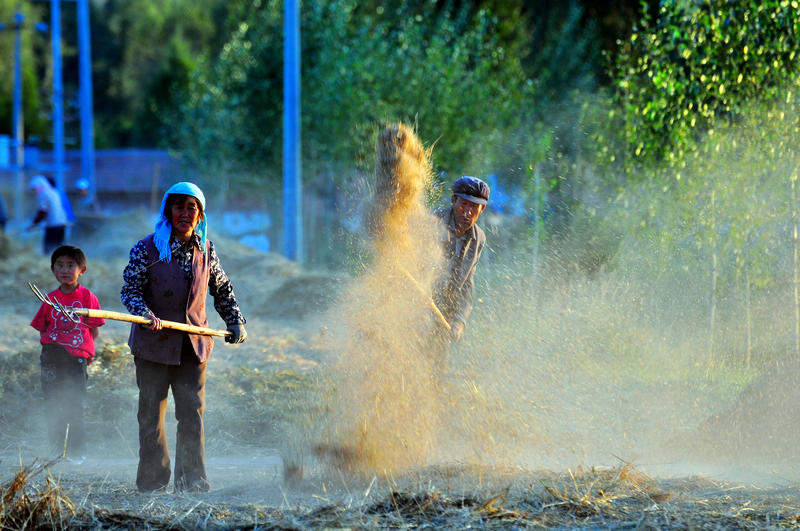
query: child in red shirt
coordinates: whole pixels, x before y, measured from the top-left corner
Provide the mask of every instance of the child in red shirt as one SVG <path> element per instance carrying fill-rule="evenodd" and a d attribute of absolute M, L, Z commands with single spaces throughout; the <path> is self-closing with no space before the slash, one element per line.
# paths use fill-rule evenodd
<path fill-rule="evenodd" d="M 43 303 L 32 321 L 31 326 L 40 332 L 42 348 L 41 359 L 41 383 L 48 420 L 49 439 L 53 449 L 60 453 L 64 451 L 65 441 L 67 454 L 72 461 L 78 463 L 83 460 L 84 442 L 84 412 L 88 376 L 87 368 L 94 358 L 94 340 L 99 334 L 98 327 L 106 323 L 103 318 L 81 318 L 79 323 L 73 323 L 55 308 Z M 68 245 L 57 247 L 51 257 L 51 270 L 61 286 L 48 294 L 50 299 L 57 300 L 67 308 L 81 308 L 100 309 L 99 302 L 93 293 L 78 283 L 80 276 L 86 272 L 86 258 L 81 249 Z"/>

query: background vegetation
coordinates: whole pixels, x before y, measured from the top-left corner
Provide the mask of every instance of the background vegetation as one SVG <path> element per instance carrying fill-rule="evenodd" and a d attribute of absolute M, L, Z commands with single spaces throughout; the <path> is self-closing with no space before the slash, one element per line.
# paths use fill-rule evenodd
<path fill-rule="evenodd" d="M 686 319 L 705 329 L 710 358 L 724 339 L 743 347 L 742 363 L 752 363 L 758 302 L 777 297 L 795 309 L 793 338 L 782 342 L 800 351 L 800 314 L 797 290 L 797 108 L 800 13 L 796 0 L 739 1 L 593 2 L 455 1 L 407 0 L 400 2 L 335 0 L 301 3 L 303 166 L 310 206 L 326 215 L 307 215 L 308 260 L 317 266 L 339 267 L 332 250 L 349 236 L 343 219 L 357 210 L 347 203 L 361 192 L 358 176 L 370 172 L 374 129 L 387 120 L 414 122 L 425 145 L 435 144 L 434 162 L 443 182 L 457 174 L 496 175 L 503 190 L 519 201 L 516 210 L 498 201 L 487 215 L 495 262 L 520 256 L 531 264 L 529 283 L 535 284 L 539 274 L 577 270 L 588 276 L 615 269 L 646 280 L 668 305 L 689 309 Z M 156 146 L 170 149 L 197 171 L 197 180 L 233 201 L 246 197 L 273 197 L 281 176 L 282 1 L 225 2 L 94 0 L 92 10 L 97 145 L 101 147 Z M 48 136 L 49 74 L 48 39 L 27 27 L 23 33 L 26 131 L 29 139 Z M 0 134 L 10 130 L 11 32 L 1 32 L 0 49 Z M 64 9 L 66 99 L 76 101 L 75 13 L 70 5 Z M 0 0 L 0 19 L 9 21 L 16 9 L 24 10 L 28 21 L 48 20 L 48 4 Z M 75 116 L 67 119 L 68 136 L 77 138 Z M 674 285 L 694 287 L 676 294 Z"/>

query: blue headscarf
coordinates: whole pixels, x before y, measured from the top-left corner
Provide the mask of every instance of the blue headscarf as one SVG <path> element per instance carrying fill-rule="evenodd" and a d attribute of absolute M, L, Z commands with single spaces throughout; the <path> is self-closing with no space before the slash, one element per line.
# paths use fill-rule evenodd
<path fill-rule="evenodd" d="M 206 205 L 204 194 L 196 185 L 190 182 L 179 182 L 170 187 L 165 193 L 160 207 L 159 218 L 156 223 L 153 239 L 156 247 L 159 253 L 159 259 L 165 262 L 170 262 L 172 254 L 169 242 L 172 231 L 172 226 L 170 221 L 164 214 L 165 209 L 168 196 L 172 194 L 188 195 L 197 199 L 202 207 L 203 217 L 193 231 L 200 236 L 201 242 L 201 249 L 205 249 L 207 226 Z"/>

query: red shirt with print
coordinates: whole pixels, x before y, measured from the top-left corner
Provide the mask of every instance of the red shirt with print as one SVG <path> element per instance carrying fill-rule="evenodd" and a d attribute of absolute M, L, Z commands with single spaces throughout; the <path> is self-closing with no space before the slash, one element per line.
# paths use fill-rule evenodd
<path fill-rule="evenodd" d="M 44 333 L 41 338 L 41 344 L 54 344 L 62 346 L 73 356 L 87 358 L 90 364 L 95 354 L 94 341 L 89 329 L 105 325 L 105 320 L 101 318 L 95 318 L 79 317 L 79 323 L 73 323 L 54 307 L 43 303 L 37 312 L 30 325 L 37 330 Z M 58 288 L 47 295 L 52 299 L 57 300 L 66 307 L 75 309 L 79 308 L 100 309 L 99 301 L 94 294 L 82 285 L 78 286 L 72 293 L 64 293 Z"/>

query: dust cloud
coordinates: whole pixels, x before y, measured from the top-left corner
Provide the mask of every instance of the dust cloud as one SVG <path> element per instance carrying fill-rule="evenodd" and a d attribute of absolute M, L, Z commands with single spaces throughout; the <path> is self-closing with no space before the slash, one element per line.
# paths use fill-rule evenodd
<path fill-rule="evenodd" d="M 327 318 L 334 326 L 334 349 L 315 401 L 323 405 L 306 426 L 311 451 L 326 462 L 349 471 L 380 473 L 405 471 L 415 467 L 457 463 L 535 469 L 561 469 L 580 465 L 615 466 L 628 462 L 654 475 L 707 474 L 767 483 L 800 479 L 800 469 L 792 463 L 800 397 L 796 384 L 800 368 L 792 358 L 791 255 L 779 256 L 770 264 L 773 284 L 746 287 L 728 270 L 727 284 L 711 284 L 713 260 L 723 260 L 697 241 L 710 222 L 705 211 L 689 222 L 665 198 L 596 214 L 610 230 L 607 256 L 598 256 L 585 242 L 598 234 L 588 225 L 550 240 L 537 265 L 520 249 L 492 251 L 492 239 L 508 229 L 483 218 L 490 251 L 479 266 L 475 308 L 462 341 L 450 348 L 443 373 L 429 337 L 435 323 L 426 298 L 408 279 L 407 270 L 429 294 L 441 264 L 435 225 L 426 212 L 424 197 L 431 173 L 422 147 L 409 130 L 398 126 L 378 139 L 374 209 L 371 219 L 373 257 L 364 274 L 353 281 Z M 715 236 L 724 241 L 734 212 L 758 217 L 763 191 L 747 189 L 749 195 L 730 192 L 726 204 L 717 194 Z M 757 157 L 731 164 L 731 155 L 722 150 L 694 170 L 699 181 L 710 166 L 729 176 L 729 187 L 742 186 L 760 163 Z M 648 239 L 626 232 L 646 210 L 656 208 L 660 225 Z M 792 241 L 787 225 L 778 219 L 768 236 L 777 248 Z M 696 204 L 709 194 L 710 185 L 700 184 L 688 204 Z M 658 196 L 664 190 L 644 183 L 637 194 Z M 627 223 L 608 223 L 606 216 L 630 217 Z M 405 140 L 407 144 L 387 142 L 387 138 Z M 671 252 L 663 243 L 672 237 Z"/>
<path fill-rule="evenodd" d="M 644 181 L 626 192 L 627 204 L 598 209 L 593 220 L 574 219 L 572 231 L 549 239 L 539 263 L 520 250 L 499 252 L 480 265 L 476 307 L 464 338 L 452 359 L 452 414 L 448 416 L 446 460 L 554 469 L 586 464 L 614 467 L 624 461 L 656 475 L 706 474 L 767 483 L 798 481 L 800 470 L 795 461 L 798 419 L 800 363 L 794 344 L 796 268 L 792 255 L 798 198 L 792 184 L 797 178 L 796 152 L 792 147 L 797 114 L 780 122 L 766 113 L 749 118 L 729 130 L 716 132 L 697 160 L 684 167 L 674 187 Z M 494 228 L 483 218 L 489 247 L 508 227 Z M 606 240 L 596 247 L 589 242 L 598 237 Z"/>
<path fill-rule="evenodd" d="M 287 445 L 284 458 L 314 459 L 351 473 L 401 473 L 433 465 L 459 464 L 558 470 L 578 466 L 616 466 L 625 461 L 653 475 L 708 474 L 767 481 L 798 480 L 800 473 L 794 459 L 800 400 L 799 365 L 794 355 L 791 164 L 776 164 L 769 150 L 747 147 L 748 158 L 721 151 L 693 170 L 698 180 L 714 167 L 714 178 L 672 196 L 644 183 L 624 209 L 599 211 L 595 221 L 575 222 L 571 233 L 548 239 L 537 263 L 522 249 L 496 243 L 524 228 L 502 225 L 486 214 L 479 222 L 487 232 L 487 247 L 478 269 L 475 307 L 463 339 L 445 353 L 434 343 L 439 326 L 430 308 L 429 294 L 443 266 L 438 227 L 426 201 L 432 185 L 430 154 L 407 126 L 388 127 L 378 138 L 370 213 L 366 217 L 370 255 L 361 273 L 350 280 L 331 276 L 328 283 L 340 283 L 339 296 L 328 312 L 316 318 L 278 319 L 287 281 L 301 275 L 298 267 L 278 257 L 252 252 L 215 236 L 247 317 L 251 338 L 239 348 L 220 345 L 209 363 L 209 455 L 248 455 L 268 450 L 256 445 Z M 52 286 L 48 263 L 34 251 L 16 249 L 2 262 L 5 330 L 0 349 L 8 375 L 3 395 L 26 407 L 4 417 L 5 441 L 7 455 L 37 439 L 34 419 L 38 342 L 27 325 L 37 306 L 24 283 Z M 90 429 L 97 442 L 122 454 L 135 467 L 135 389 L 130 358 L 124 348 L 129 325 L 109 323 L 102 332 L 107 358 L 92 367 L 92 393 L 97 399 Z M 150 231 L 147 212 L 134 212 L 86 238 L 89 271 L 84 280 L 108 309 L 117 310 L 120 276 L 131 242 Z M 752 225 L 752 240 L 738 253 L 723 254 L 739 218 Z M 598 235 L 596 224 L 610 227 L 603 256 L 585 243 Z M 747 255 L 761 259 L 756 269 L 732 269 Z M 640 219 L 654 220 L 648 238 L 634 233 Z M 719 282 L 712 288 L 713 251 L 718 248 Z M 701 208 L 709 204 L 714 190 L 714 227 Z M 320 297 L 308 290 L 306 307 L 316 305 Z M 327 326 L 323 342 L 315 333 L 320 322 Z M 708 234 L 716 235 L 717 247 L 707 245 Z M 313 285 L 326 290 L 326 281 L 315 279 Z M 691 207 L 680 212 L 676 197 Z M 742 136 L 756 138 L 756 132 L 744 129 Z"/>
<path fill-rule="evenodd" d="M 376 145 L 376 164 L 374 194 L 365 217 L 372 253 L 367 270 L 348 286 L 326 320 L 336 323 L 333 363 L 319 386 L 331 394 L 321 399 L 327 404 L 319 419 L 321 437 L 312 443 L 316 452 L 339 466 L 352 470 L 400 471 L 426 464 L 437 441 L 441 407 L 437 377 L 437 360 L 431 354 L 431 346 L 437 333 L 430 306 L 433 283 L 443 264 L 438 225 L 425 206 L 425 195 L 432 183 L 429 154 L 410 127 L 399 124 L 388 126 L 379 133 Z"/>

